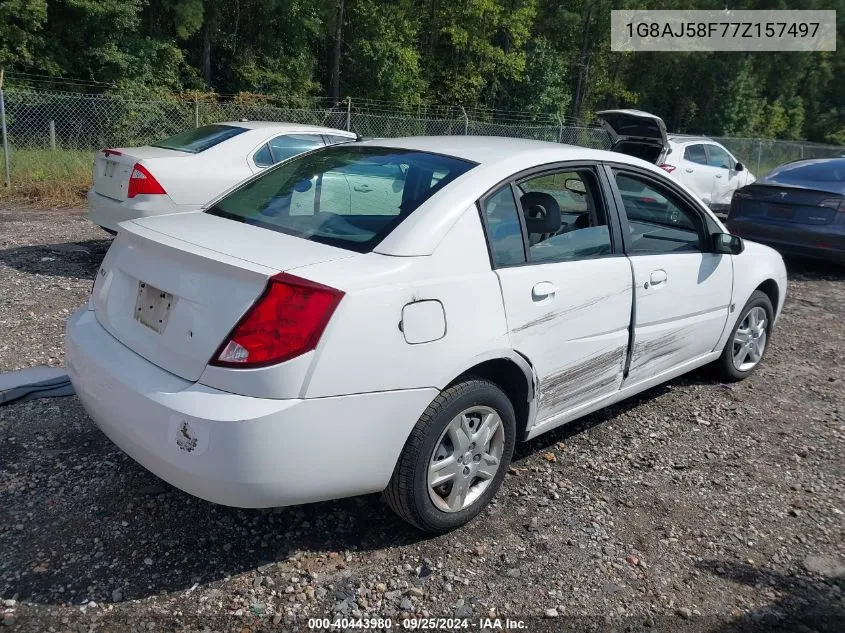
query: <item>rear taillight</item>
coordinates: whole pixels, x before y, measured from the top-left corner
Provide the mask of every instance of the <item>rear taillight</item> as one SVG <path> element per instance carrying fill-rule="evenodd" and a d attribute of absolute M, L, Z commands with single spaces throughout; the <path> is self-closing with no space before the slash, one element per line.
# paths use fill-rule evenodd
<path fill-rule="evenodd" d="M 845 211 L 845 198 L 831 198 L 829 199 L 825 199 L 819 202 L 818 205 L 824 207 L 830 208 L 839 211 Z"/>
<path fill-rule="evenodd" d="M 132 198 L 140 194 L 166 194 L 165 190 L 161 185 L 143 165 L 136 163 L 130 176 L 127 197 Z"/>
<path fill-rule="evenodd" d="M 271 277 L 263 294 L 238 323 L 211 362 L 212 365 L 237 368 L 258 367 L 284 362 L 314 349 L 344 293 L 339 290 L 284 273 Z"/>
<path fill-rule="evenodd" d="M 660 164 L 657 166 L 669 173 L 672 173 L 676 168 L 676 166 L 674 165 L 663 163 L 664 164 Z"/>

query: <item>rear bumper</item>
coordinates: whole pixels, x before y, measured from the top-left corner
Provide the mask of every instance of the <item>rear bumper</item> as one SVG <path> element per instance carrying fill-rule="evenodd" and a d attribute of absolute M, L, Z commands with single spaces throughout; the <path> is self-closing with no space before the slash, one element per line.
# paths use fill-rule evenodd
<path fill-rule="evenodd" d="M 199 205 L 176 205 L 168 195 L 140 196 L 123 202 L 97 193 L 93 190 L 89 190 L 87 197 L 88 217 L 95 224 L 111 232 L 117 232 L 119 222 L 150 216 L 194 211 L 199 209 Z"/>
<path fill-rule="evenodd" d="M 845 264 L 845 233 L 840 225 L 818 225 L 820 226 L 753 221 L 740 217 L 727 219 L 726 226 L 730 232 L 739 236 L 768 245 L 784 254 L 825 260 Z M 839 233 L 833 232 L 834 227 L 840 229 Z"/>
<path fill-rule="evenodd" d="M 93 310 L 81 309 L 68 320 L 66 335 L 67 370 L 82 404 L 96 425 L 119 447 L 148 470 L 182 490 L 209 501 L 237 507 L 269 507 L 291 505 L 380 491 L 386 487 L 402 448 L 416 421 L 437 393 L 435 388 L 372 393 L 312 399 L 272 400 L 232 394 L 184 380 L 157 367 L 121 344 L 100 326 Z"/>

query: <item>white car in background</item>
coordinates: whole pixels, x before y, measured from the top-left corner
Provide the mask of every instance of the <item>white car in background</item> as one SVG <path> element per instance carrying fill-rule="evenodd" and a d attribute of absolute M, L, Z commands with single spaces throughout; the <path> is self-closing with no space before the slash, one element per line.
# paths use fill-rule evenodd
<path fill-rule="evenodd" d="M 187 130 L 149 146 L 103 149 L 95 158 L 93 169 L 93 185 L 87 196 L 90 221 L 115 234 L 119 222 L 142 217 L 198 210 L 229 189 L 267 168 L 294 155 L 320 147 L 355 140 L 356 134 L 338 129 L 288 123 L 240 121 L 218 123 Z"/>
<path fill-rule="evenodd" d="M 713 211 L 726 213 L 729 208 L 734 191 L 755 181 L 755 176 L 722 145 L 707 137 L 667 134 L 665 125 L 661 118 L 642 110 L 609 110 L 596 113 L 602 125 L 612 137 L 612 150 L 632 155 L 656 164 L 699 196 Z"/>
<path fill-rule="evenodd" d="M 652 164 L 618 153 L 513 138 L 447 136 L 377 140 L 344 144 L 297 156 L 260 174 L 201 212 L 142 218 L 123 223 L 99 269 L 89 302 L 67 321 L 66 367 L 82 405 L 105 434 L 135 460 L 174 486 L 206 500 L 239 507 L 284 506 L 381 491 L 397 514 L 421 529 L 442 532 L 464 524 L 484 509 L 505 478 L 514 445 L 712 361 L 728 381 L 745 379 L 760 364 L 786 295 L 786 272 L 781 257 L 770 248 L 732 236 L 699 199 Z"/>

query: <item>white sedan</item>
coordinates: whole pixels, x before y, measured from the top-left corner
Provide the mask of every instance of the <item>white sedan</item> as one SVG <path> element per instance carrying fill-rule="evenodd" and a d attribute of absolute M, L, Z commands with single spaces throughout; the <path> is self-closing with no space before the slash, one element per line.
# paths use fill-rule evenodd
<path fill-rule="evenodd" d="M 654 165 L 622 154 L 535 141 L 479 137 L 423 137 L 349 143 L 299 156 L 261 174 L 201 212 L 126 221 L 100 266 L 90 300 L 67 324 L 67 367 L 81 402 L 98 426 L 135 460 L 176 487 L 213 502 L 242 507 L 282 506 L 383 491 L 390 506 L 414 526 L 438 533 L 464 524 L 487 506 L 505 476 L 514 445 L 711 362 L 727 380 L 743 380 L 760 364 L 787 292 L 783 259 L 772 249 L 732 236 L 700 201 Z"/>
<path fill-rule="evenodd" d="M 355 133 L 337 129 L 287 123 L 239 121 L 218 123 L 187 130 L 149 146 L 104 149 L 96 155 L 93 167 L 93 185 L 87 196 L 89 216 L 92 222 L 113 233 L 120 222 L 141 217 L 199 210 L 226 191 L 276 163 L 298 154 L 320 147 L 355 140 Z"/>

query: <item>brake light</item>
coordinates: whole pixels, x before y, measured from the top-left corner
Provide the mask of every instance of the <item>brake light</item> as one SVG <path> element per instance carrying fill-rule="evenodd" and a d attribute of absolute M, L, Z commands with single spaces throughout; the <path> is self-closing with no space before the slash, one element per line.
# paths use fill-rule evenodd
<path fill-rule="evenodd" d="M 314 349 L 338 304 L 344 295 L 342 291 L 285 273 L 271 277 L 263 294 L 238 323 L 211 362 L 212 365 L 237 368 L 258 367 L 280 363 L 292 359 Z"/>
<path fill-rule="evenodd" d="M 676 166 L 674 165 L 663 163 L 664 164 L 660 164 L 657 166 L 669 173 L 672 173 L 676 168 Z"/>
<path fill-rule="evenodd" d="M 122 156 L 122 154 L 120 151 L 112 149 L 103 149 L 102 152 L 106 157 L 114 155 L 115 156 Z"/>
<path fill-rule="evenodd" d="M 143 165 L 136 163 L 130 177 L 127 197 L 132 198 L 140 194 L 166 194 L 165 190 L 161 185 Z"/>

